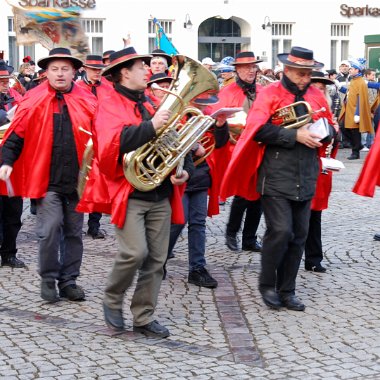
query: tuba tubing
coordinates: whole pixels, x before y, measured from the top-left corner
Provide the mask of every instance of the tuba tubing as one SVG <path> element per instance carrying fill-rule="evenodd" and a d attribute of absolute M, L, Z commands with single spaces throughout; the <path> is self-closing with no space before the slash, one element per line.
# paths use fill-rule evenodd
<path fill-rule="evenodd" d="M 219 90 L 218 83 L 213 74 L 198 62 L 183 55 L 176 55 L 173 59 L 175 79 L 172 83 L 158 109 L 170 110 L 172 115 L 164 126 L 156 132 L 155 138 L 134 151 L 124 155 L 123 160 L 123 169 L 125 177 L 132 186 L 141 191 L 151 191 L 162 183 L 173 171 L 191 149 L 192 147 L 215 122 L 210 116 L 205 116 L 199 109 L 187 105 L 194 99 L 204 93 L 215 93 Z M 190 114 L 190 118 L 185 122 L 181 121 Z"/>

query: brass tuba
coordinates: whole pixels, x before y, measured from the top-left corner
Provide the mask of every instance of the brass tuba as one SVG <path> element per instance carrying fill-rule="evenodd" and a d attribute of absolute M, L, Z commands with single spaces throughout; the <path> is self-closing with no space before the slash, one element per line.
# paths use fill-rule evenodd
<path fill-rule="evenodd" d="M 311 121 L 313 112 L 309 103 L 304 101 L 300 101 L 291 104 L 287 106 L 277 109 L 271 118 L 271 123 L 290 129 L 299 128 Z"/>
<path fill-rule="evenodd" d="M 218 83 L 213 74 L 198 62 L 183 55 L 177 55 L 173 58 L 174 72 L 174 79 L 158 110 L 164 109 L 171 111 L 171 116 L 166 124 L 158 131 L 155 138 L 134 151 L 124 155 L 123 162 L 124 175 L 131 185 L 141 191 L 149 191 L 159 186 L 172 171 L 183 159 L 193 146 L 215 121 L 209 116 L 205 116 L 199 109 L 187 105 L 194 99 L 205 92 L 214 93 L 218 92 Z M 185 122 L 181 122 L 186 115 L 193 115 Z"/>

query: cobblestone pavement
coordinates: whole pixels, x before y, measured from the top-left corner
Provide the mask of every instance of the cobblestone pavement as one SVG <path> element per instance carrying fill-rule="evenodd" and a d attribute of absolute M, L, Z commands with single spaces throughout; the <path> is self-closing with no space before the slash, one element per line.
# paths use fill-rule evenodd
<path fill-rule="evenodd" d="M 187 284 L 187 241 L 185 232 L 176 246 L 175 259 L 169 260 L 167 281 L 163 281 L 156 318 L 170 329 L 171 336 L 164 340 L 145 338 L 131 332 L 131 315 L 128 308 L 131 292 L 127 294 L 124 312 L 128 330 L 125 334 L 114 334 L 105 327 L 102 312 L 102 296 L 105 282 L 117 248 L 108 217 L 103 217 L 102 226 L 107 232 L 106 240 L 94 240 L 84 237 L 85 252 L 81 276 L 78 282 L 87 290 L 87 301 L 80 303 L 63 301 L 55 304 L 46 304 L 39 298 L 39 278 L 37 274 L 37 245 L 34 233 L 34 217 L 30 215 L 27 200 L 23 217 L 24 224 L 19 237 L 19 255 L 28 265 L 28 269 L 0 268 L 0 379 L 10 379 L 233 379 L 380 379 L 380 287 L 379 283 L 380 263 L 380 243 L 373 240 L 374 233 L 380 230 L 380 208 L 379 195 L 372 199 L 357 196 L 350 191 L 364 160 L 347 162 L 348 150 L 340 150 L 339 154 L 346 166 L 345 170 L 335 175 L 329 210 L 323 211 L 323 241 L 328 272 L 324 274 L 306 272 L 301 264 L 297 286 L 298 294 L 307 307 L 305 312 L 269 310 L 263 303 L 256 288 L 260 264 L 260 254 L 246 252 L 232 253 L 224 245 L 224 228 L 229 209 L 229 203 L 222 207 L 222 214 L 208 221 L 207 252 L 208 267 L 219 282 L 219 287 L 213 291 Z M 263 220 L 258 234 L 262 237 L 265 226 Z"/>

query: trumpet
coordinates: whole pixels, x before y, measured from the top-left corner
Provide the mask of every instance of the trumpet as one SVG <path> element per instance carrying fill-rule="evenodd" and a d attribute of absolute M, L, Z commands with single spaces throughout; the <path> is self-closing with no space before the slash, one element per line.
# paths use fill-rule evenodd
<path fill-rule="evenodd" d="M 311 122 L 313 114 L 326 111 L 325 106 L 318 110 L 313 111 L 309 103 L 304 101 L 300 101 L 291 104 L 287 106 L 277 109 L 271 118 L 271 123 L 289 129 L 297 129 Z"/>

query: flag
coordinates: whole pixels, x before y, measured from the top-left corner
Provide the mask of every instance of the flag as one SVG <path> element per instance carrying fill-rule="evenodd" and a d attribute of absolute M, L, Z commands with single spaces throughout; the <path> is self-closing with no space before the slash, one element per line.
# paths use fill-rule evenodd
<path fill-rule="evenodd" d="M 156 48 L 165 51 L 165 53 L 171 55 L 175 55 L 179 53 L 172 43 L 168 38 L 165 33 L 159 21 L 155 18 L 153 18 L 154 26 L 155 24 L 156 34 Z"/>
<path fill-rule="evenodd" d="M 50 7 L 40 7 L 20 8 L 12 5 L 12 9 L 14 16 L 16 39 L 18 45 L 29 45 L 35 43 L 39 43 L 47 49 L 50 50 L 56 47 L 65 47 L 70 49 L 73 56 L 82 60 L 85 60 L 86 55 L 89 54 L 88 39 L 85 34 L 80 22 L 80 7 L 73 7 L 64 9 L 58 9 Z"/>

